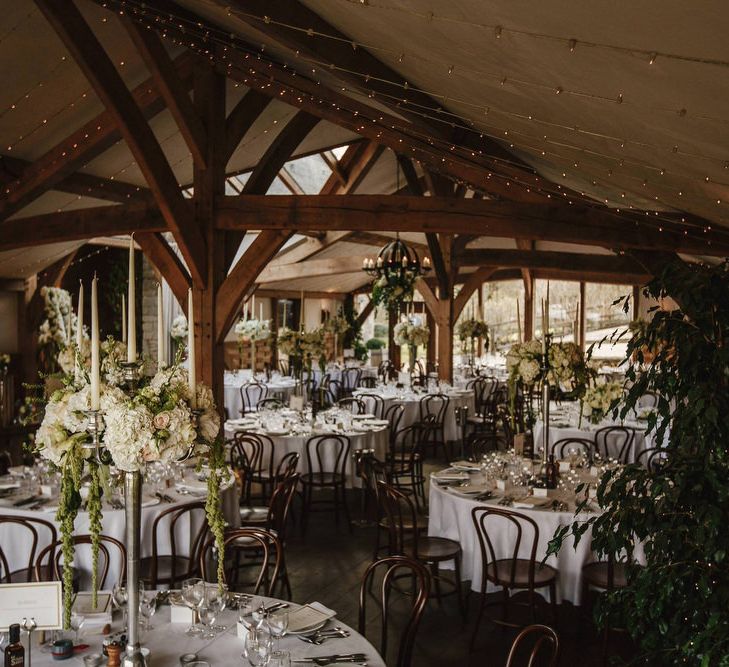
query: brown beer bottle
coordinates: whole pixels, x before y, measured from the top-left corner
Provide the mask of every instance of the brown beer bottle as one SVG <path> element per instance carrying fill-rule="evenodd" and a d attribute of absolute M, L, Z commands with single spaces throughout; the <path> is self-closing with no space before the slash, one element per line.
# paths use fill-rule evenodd
<path fill-rule="evenodd" d="M 546 485 L 548 489 L 557 489 L 558 470 L 558 466 L 554 458 L 554 454 L 548 456 L 548 461 L 546 465 Z"/>
<path fill-rule="evenodd" d="M 13 624 L 9 626 L 9 645 L 6 647 L 4 655 L 4 663 L 5 667 L 24 667 L 25 661 L 25 650 L 23 645 L 20 641 L 20 624 Z"/>

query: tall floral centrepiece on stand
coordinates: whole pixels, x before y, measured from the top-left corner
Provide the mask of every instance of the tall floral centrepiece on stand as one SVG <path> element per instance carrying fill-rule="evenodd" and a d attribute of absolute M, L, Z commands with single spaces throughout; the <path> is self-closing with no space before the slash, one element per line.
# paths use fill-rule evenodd
<path fill-rule="evenodd" d="M 210 388 L 195 381 L 194 324 L 191 295 L 189 300 L 190 326 L 189 332 L 190 372 L 176 364 L 166 368 L 160 351 L 157 373 L 151 377 L 140 377 L 141 362 L 137 360 L 133 289 L 134 277 L 130 262 L 130 312 L 127 350 L 111 338 L 102 347 L 99 338 L 96 277 L 92 284 L 91 364 L 88 368 L 79 354 L 77 358 L 78 367 L 64 377 L 64 386 L 51 396 L 36 439 L 40 454 L 61 469 L 61 492 L 57 517 L 60 527 L 64 563 L 68 565 L 74 560 L 73 536 L 75 519 L 81 504 L 80 487 L 85 475 L 90 481 L 87 504 L 93 553 L 92 586 L 94 607 L 96 603 L 97 560 L 102 522 L 102 480 L 108 476 L 106 469 L 113 465 L 125 475 L 128 614 L 129 621 L 126 665 L 144 664 L 138 639 L 138 591 L 141 502 L 141 472 L 147 463 L 180 461 L 196 456 L 199 463 L 206 460 L 209 467 L 208 481 L 207 520 L 219 548 L 218 577 L 222 583 L 224 521 L 220 500 L 220 488 L 225 469 L 222 442 L 219 437 L 220 419 Z M 63 569 L 64 627 L 70 627 L 73 567 Z"/>
<path fill-rule="evenodd" d="M 487 324 L 482 320 L 472 316 L 461 321 L 457 328 L 457 334 L 462 345 L 463 353 L 469 355 L 469 364 L 473 367 L 475 356 L 475 344 L 478 339 L 482 340 L 485 348 L 488 348 L 489 340 L 489 329 Z M 471 346 L 467 350 L 467 345 Z"/>
<path fill-rule="evenodd" d="M 244 316 L 234 325 L 234 332 L 237 339 L 239 354 L 241 362 L 241 368 L 243 363 L 243 349 L 244 345 L 251 344 L 251 368 L 255 370 L 256 343 L 260 341 L 265 341 L 271 339 L 271 321 L 260 319 L 248 319 Z"/>
<path fill-rule="evenodd" d="M 417 346 L 427 346 L 430 335 L 430 329 L 426 326 L 408 319 L 397 324 L 394 331 L 395 342 L 401 346 L 406 346 L 409 348 L 410 362 L 410 370 L 413 371 L 417 357 Z"/>

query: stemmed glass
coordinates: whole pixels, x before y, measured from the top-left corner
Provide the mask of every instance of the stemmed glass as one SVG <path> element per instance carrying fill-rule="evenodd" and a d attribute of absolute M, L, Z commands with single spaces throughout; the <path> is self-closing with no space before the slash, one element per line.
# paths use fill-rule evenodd
<path fill-rule="evenodd" d="M 79 642 L 79 632 L 83 626 L 86 618 L 82 615 L 72 611 L 70 621 L 70 626 L 74 633 L 75 634 L 74 645 L 77 645 Z"/>
<path fill-rule="evenodd" d="M 191 578 L 183 581 L 181 591 L 183 600 L 188 607 L 195 612 L 198 610 L 204 600 L 204 592 L 203 583 L 200 578 Z M 194 620 L 193 623 L 186 631 L 186 635 L 193 635 L 200 634 L 202 629 Z"/>
<path fill-rule="evenodd" d="M 225 626 L 215 626 L 214 624 L 216 619 L 225 608 L 227 600 L 227 586 L 222 585 L 222 589 L 216 584 L 202 584 L 205 588 L 204 599 L 199 609 L 200 619 L 202 625 L 207 628 L 207 631 L 203 630 L 202 636 L 206 638 L 214 638 L 218 632 L 225 630 Z"/>
<path fill-rule="evenodd" d="M 120 585 L 120 582 L 116 582 L 113 587 L 112 592 L 112 604 L 115 609 L 123 610 L 123 627 L 126 628 L 127 624 L 127 601 L 128 597 L 126 587 Z"/>
<path fill-rule="evenodd" d="M 291 657 L 289 652 L 284 650 L 276 650 L 271 653 L 269 658 L 269 662 L 267 663 L 267 667 L 291 667 Z"/>
<path fill-rule="evenodd" d="M 157 597 L 156 593 L 147 593 L 147 594 L 140 592 L 139 602 L 140 612 L 144 620 L 144 630 L 148 632 L 152 629 L 151 622 L 151 617 L 155 614 L 157 605 Z"/>
<path fill-rule="evenodd" d="M 244 646 L 244 654 L 248 661 L 251 667 L 263 667 L 268 664 L 272 649 L 272 639 L 270 633 L 263 629 L 259 628 L 251 628 L 247 635 Z"/>
<path fill-rule="evenodd" d="M 272 635 L 276 642 L 276 648 L 280 648 L 280 641 L 286 633 L 289 623 L 289 614 L 287 609 L 280 609 L 268 615 L 268 624 Z"/>

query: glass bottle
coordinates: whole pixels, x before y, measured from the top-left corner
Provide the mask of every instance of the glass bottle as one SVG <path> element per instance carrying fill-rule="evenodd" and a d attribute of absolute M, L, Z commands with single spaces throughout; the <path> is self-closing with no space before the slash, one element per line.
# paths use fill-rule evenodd
<path fill-rule="evenodd" d="M 25 661 L 25 650 L 23 645 L 20 640 L 20 624 L 11 624 L 9 627 L 9 645 L 5 648 L 4 659 L 4 663 L 5 667 L 24 667 Z"/>

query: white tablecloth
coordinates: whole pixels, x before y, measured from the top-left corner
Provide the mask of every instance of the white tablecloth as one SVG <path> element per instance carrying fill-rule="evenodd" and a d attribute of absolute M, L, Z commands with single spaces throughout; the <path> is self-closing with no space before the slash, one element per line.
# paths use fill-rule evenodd
<path fill-rule="evenodd" d="M 141 527 L 141 557 L 152 556 L 152 524 L 159 513 L 173 507 L 198 500 L 203 500 L 205 496 L 191 493 L 184 495 L 172 489 L 166 489 L 163 493 L 174 499 L 175 503 L 161 502 L 156 498 L 144 496 L 143 501 L 158 502 L 153 505 L 142 508 Z M 28 531 L 19 529 L 11 524 L 0 524 L 0 544 L 8 560 L 11 571 L 25 567 L 28 561 L 28 555 L 31 544 Z M 123 509 L 119 510 L 103 507 L 102 533 L 125 543 L 125 513 Z M 176 523 L 176 549 L 180 555 L 189 555 L 192 541 L 200 528 L 200 522 L 185 517 Z M 234 527 L 240 525 L 238 493 L 236 485 L 232 484 L 222 491 L 223 510 L 226 520 Z M 50 508 L 56 503 L 49 502 L 47 507 L 36 510 L 29 510 L 0 504 L 0 515 L 37 517 L 52 522 L 58 530 L 59 525 L 55 518 L 56 511 Z M 162 520 L 158 533 L 158 547 L 160 555 L 169 553 L 169 524 Z M 76 558 L 79 569 L 83 572 L 91 573 L 91 557 L 90 548 L 84 546 L 79 547 Z M 111 561 L 105 587 L 110 590 L 119 577 L 119 562 L 111 546 Z M 75 534 L 89 534 L 89 513 L 80 511 L 75 522 Z M 42 531 L 35 556 L 48 544 L 47 531 Z"/>
<path fill-rule="evenodd" d="M 179 667 L 179 656 L 188 653 L 196 653 L 199 659 L 209 662 L 211 666 L 225 667 L 248 664 L 247 660 L 241 657 L 243 650 L 243 641 L 236 636 L 236 625 L 237 611 L 225 610 L 215 624 L 226 626 L 226 630 L 213 639 L 186 636 L 185 632 L 189 623 L 170 623 L 170 607 L 165 605 L 160 607 L 152 619 L 152 631 L 142 634 L 142 645 L 150 649 L 150 665 L 157 667 Z M 281 649 L 290 652 L 292 660 L 334 654 L 364 653 L 367 657 L 366 662 L 369 667 L 386 667 L 384 661 L 369 641 L 353 629 L 335 619 L 337 625 L 351 632 L 348 638 L 329 640 L 318 646 L 306 643 L 293 636 L 284 637 L 281 641 Z M 91 647 L 81 654 L 77 654 L 63 663 L 72 667 L 83 667 L 83 656 L 92 653 L 101 653 L 102 635 L 88 632 L 82 628 L 80 635 Z M 37 667 L 49 667 L 57 664 L 49 653 L 34 647 L 32 653 L 33 665 Z M 118 613 L 112 630 L 117 631 L 121 629 Z M 264 598 L 268 603 L 274 600 Z"/>
<path fill-rule="evenodd" d="M 423 396 L 406 391 L 395 393 L 385 392 L 380 389 L 365 389 L 355 394 L 363 393 L 376 393 L 383 398 L 385 412 L 392 405 L 396 403 L 404 405 L 404 410 L 400 428 L 404 428 L 420 420 L 420 402 Z M 473 390 L 456 390 L 448 394 L 449 404 L 444 419 L 444 436 L 447 442 L 461 440 L 460 429 L 456 423 L 455 412 L 456 407 L 468 407 L 470 416 L 475 413 L 475 399 Z M 373 409 L 374 401 L 368 400 L 365 396 L 364 400 L 369 410 Z"/>
<path fill-rule="evenodd" d="M 480 591 L 482 580 L 482 559 L 476 530 L 472 520 L 471 510 L 486 503 L 469 498 L 430 482 L 428 535 L 448 538 L 459 542 L 463 553 L 461 566 L 462 580 L 471 582 L 472 591 Z M 571 537 L 567 538 L 558 555 L 549 557 L 546 563 L 559 571 L 557 586 L 558 601 L 568 600 L 575 604 L 580 604 L 582 580 L 581 571 L 583 565 L 595 559 L 591 557 L 591 532 L 589 529 L 574 549 Z M 528 509 L 515 509 L 514 511 L 527 515 L 537 523 L 539 534 L 536 560 L 541 562 L 550 540 L 560 525 L 569 524 L 573 521 L 573 512 L 554 512 L 550 510 Z M 502 533 L 490 534 L 498 557 L 511 557 L 516 532 L 509 529 Z M 531 541 L 523 540 L 519 556 L 529 558 Z M 548 591 L 544 588 L 544 595 L 548 600 Z"/>
<path fill-rule="evenodd" d="M 356 431 L 345 433 L 350 441 L 350 448 L 345 469 L 348 487 L 360 486 L 360 481 L 356 474 L 356 467 L 353 457 L 354 450 L 363 449 L 372 449 L 381 461 L 385 458 L 388 447 L 388 429 L 384 427 L 376 430 L 361 432 Z M 303 473 L 309 472 L 305 448 L 308 440 L 315 435 L 323 435 L 325 432 L 296 435 L 268 435 L 274 443 L 274 470 L 282 458 L 290 452 L 298 452 L 300 456 L 298 472 Z M 226 438 L 232 438 L 236 431 L 242 431 L 247 430 L 226 421 L 225 428 Z M 324 464 L 330 471 L 335 463 L 333 454 L 331 457 L 324 457 Z"/>
<path fill-rule="evenodd" d="M 235 418 L 239 416 L 243 407 L 243 399 L 241 395 L 241 387 L 247 382 L 251 380 L 250 375 L 246 375 L 244 372 L 237 374 L 226 374 L 224 388 L 224 403 L 230 418 Z M 295 387 L 295 381 L 290 378 L 283 377 L 278 379 L 273 379 L 269 382 L 265 383 L 268 388 L 268 392 L 267 397 L 280 397 L 284 403 L 288 403 L 288 399 Z M 261 398 L 259 389 L 249 391 L 254 408 L 257 403 Z M 252 406 L 248 405 L 245 410 L 250 410 Z"/>

